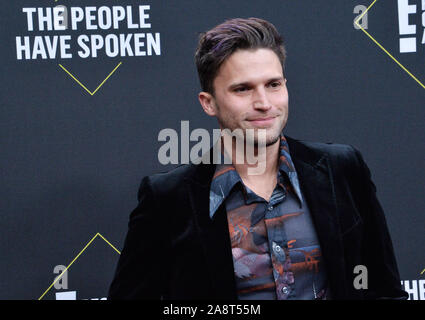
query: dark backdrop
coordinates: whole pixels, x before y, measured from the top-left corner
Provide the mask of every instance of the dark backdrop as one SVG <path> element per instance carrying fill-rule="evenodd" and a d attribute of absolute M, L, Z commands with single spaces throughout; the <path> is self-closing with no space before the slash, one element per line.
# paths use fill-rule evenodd
<path fill-rule="evenodd" d="M 417 52 L 400 53 L 398 15 L 397 1 L 376 1 L 369 11 L 367 31 L 379 45 L 364 32 L 353 27 L 354 9 L 357 5 L 369 6 L 373 1 L 323 0 L 277 1 L 140 1 L 48 0 L 42 1 L 27 0 L 2 2 L 0 25 L 1 49 L 0 112 L 0 235 L 0 299 L 54 299 L 57 292 L 76 291 L 77 299 L 105 298 L 119 255 L 112 247 L 121 250 L 127 229 L 128 216 L 137 203 L 136 194 L 142 176 L 170 168 L 160 164 L 157 157 L 159 130 L 166 128 L 180 129 L 180 121 L 189 119 L 191 128 L 215 129 L 216 121 L 204 114 L 197 100 L 200 89 L 193 58 L 199 32 L 207 30 L 228 18 L 256 16 L 271 21 L 284 36 L 288 52 L 287 67 L 290 113 L 286 134 L 299 139 L 351 144 L 360 149 L 371 170 L 391 233 L 402 279 L 410 285 L 424 285 L 424 238 L 425 182 L 424 118 L 425 45 L 421 43 L 424 28 L 421 24 L 421 1 L 408 1 L 417 5 L 417 14 L 410 15 L 409 22 L 416 26 Z M 160 33 L 161 53 L 148 56 L 111 58 L 101 54 L 96 58 L 79 58 L 75 44 L 71 50 L 73 59 L 53 59 L 17 60 L 16 36 L 72 35 L 73 39 L 82 34 L 127 34 L 136 32 Z M 68 6 L 128 6 L 149 5 L 151 29 L 135 30 L 123 26 L 118 30 L 28 31 L 24 7 L 53 7 L 60 4 Z M 56 265 L 69 266 L 67 287 L 48 289 L 55 277 L 53 270 Z M 121 61 L 122 63 L 95 94 L 91 95 L 61 68 L 59 63 L 92 92 Z M 384 49 L 407 70 L 396 63 Z"/>

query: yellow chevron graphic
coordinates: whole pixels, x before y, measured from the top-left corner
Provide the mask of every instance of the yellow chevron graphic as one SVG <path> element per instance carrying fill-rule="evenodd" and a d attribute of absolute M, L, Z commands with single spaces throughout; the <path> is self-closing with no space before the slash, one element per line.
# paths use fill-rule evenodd
<path fill-rule="evenodd" d="M 70 72 L 61 64 L 58 65 L 75 81 L 92 96 L 96 93 L 109 78 L 120 66 L 122 63 L 121 61 L 113 70 L 99 85 L 96 89 L 92 92 L 84 85 Z"/>
<path fill-rule="evenodd" d="M 372 7 L 378 0 L 374 0 L 370 6 L 367 9 L 355 22 L 355 23 L 372 41 L 381 49 L 395 62 L 410 76 L 423 88 L 425 89 L 425 85 L 420 81 L 406 68 L 395 58 L 377 41 L 361 26 L 360 26 L 358 22 Z"/>
<path fill-rule="evenodd" d="M 52 287 L 62 276 L 71 266 L 79 257 L 91 244 L 98 236 L 100 237 L 119 254 L 121 254 L 121 252 L 114 247 L 108 240 L 99 233 L 96 233 L 96 234 L 86 245 L 71 262 L 66 268 L 53 282 L 46 290 L 38 299 L 39 300 L 41 300 L 45 295 Z"/>

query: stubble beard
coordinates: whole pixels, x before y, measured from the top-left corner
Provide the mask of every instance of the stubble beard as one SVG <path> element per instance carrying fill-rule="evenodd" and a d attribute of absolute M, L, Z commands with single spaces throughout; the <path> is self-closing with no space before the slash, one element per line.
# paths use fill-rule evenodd
<path fill-rule="evenodd" d="M 259 146 L 263 146 L 268 147 L 275 144 L 278 140 L 279 141 L 283 130 L 286 125 L 286 122 L 280 126 L 280 129 L 276 132 L 271 134 L 273 135 L 269 137 L 268 136 L 269 131 L 274 131 L 274 129 L 260 128 L 245 128 L 237 127 L 236 124 L 227 123 L 224 121 L 218 120 L 222 131 L 224 130 L 228 130 L 231 132 L 235 132 L 241 131 L 242 135 L 237 133 L 238 138 L 243 140 L 244 144 L 253 146 L 254 148 L 258 148 Z M 260 142 L 259 130 L 265 130 L 266 136 L 265 145 L 262 138 Z M 247 134 L 247 130 L 254 130 L 254 135 L 250 134 Z"/>
<path fill-rule="evenodd" d="M 243 139 L 245 145 L 251 144 L 255 149 L 260 145 L 258 135 L 258 128 L 247 128 L 243 129 L 237 126 L 237 124 L 231 121 L 227 121 L 227 119 L 216 116 L 219 123 L 221 130 L 228 130 L 232 132 L 238 129 L 242 130 L 242 136 L 238 135 L 239 137 Z M 272 131 L 274 129 L 268 129 L 264 128 L 266 131 L 266 136 L 265 147 L 273 145 L 279 140 L 283 130 L 286 126 L 287 118 L 281 120 L 280 129 L 269 138 L 267 136 L 268 131 Z M 247 129 L 254 129 L 254 138 L 249 138 L 247 134 Z M 217 109 L 220 110 L 218 103 L 217 105 Z M 264 146 L 263 142 L 261 145 Z"/>

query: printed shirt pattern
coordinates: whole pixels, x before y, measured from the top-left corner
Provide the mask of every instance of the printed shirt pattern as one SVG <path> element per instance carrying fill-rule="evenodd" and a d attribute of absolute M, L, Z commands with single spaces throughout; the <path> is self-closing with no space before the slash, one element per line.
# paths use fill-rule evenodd
<path fill-rule="evenodd" d="M 210 188 L 210 217 L 212 218 L 221 204 L 225 204 L 231 242 L 236 284 L 239 299 L 325 299 L 330 297 L 326 289 L 326 274 L 319 244 L 306 202 L 303 199 L 295 169 L 291 159 L 287 142 L 283 134 L 280 138 L 279 167 L 277 174 L 277 184 L 268 202 L 244 185 L 242 180 L 232 164 L 221 164 L 217 165 Z"/>

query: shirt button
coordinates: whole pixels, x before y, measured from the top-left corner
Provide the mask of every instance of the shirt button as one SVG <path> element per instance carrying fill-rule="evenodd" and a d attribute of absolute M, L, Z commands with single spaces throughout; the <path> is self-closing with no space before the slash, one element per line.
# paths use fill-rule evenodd
<path fill-rule="evenodd" d="M 281 290 L 283 294 L 288 294 L 289 292 L 289 288 L 285 286 L 285 288 L 284 286 Z"/>
<path fill-rule="evenodd" d="M 269 211 L 273 210 L 273 206 L 269 206 L 268 209 Z"/>

